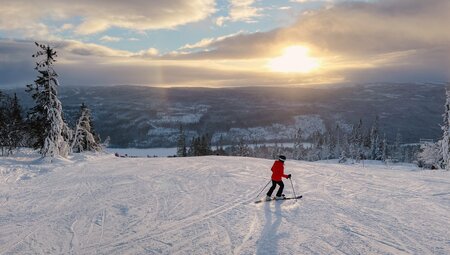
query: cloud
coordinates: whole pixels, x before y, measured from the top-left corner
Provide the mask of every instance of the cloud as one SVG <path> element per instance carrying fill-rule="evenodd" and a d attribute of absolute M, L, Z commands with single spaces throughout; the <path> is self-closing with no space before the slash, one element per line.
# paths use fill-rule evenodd
<path fill-rule="evenodd" d="M 226 86 L 294 84 L 331 82 L 350 82 L 393 81 L 400 82 L 423 81 L 448 81 L 450 77 L 450 31 L 443 24 L 450 24 L 450 2 L 446 0 L 382 0 L 374 2 L 352 2 L 340 3 L 302 13 L 296 22 L 286 27 L 276 29 L 267 32 L 247 33 L 243 32 L 215 38 L 205 38 L 196 42 L 182 46 L 178 51 L 163 55 L 153 48 L 138 52 L 132 52 L 112 49 L 104 46 L 76 41 L 55 41 L 59 55 L 57 70 L 61 70 L 61 78 L 68 84 L 136 84 L 157 85 Z M 29 84 L 34 79 L 32 54 L 35 50 L 32 42 L 0 40 L 0 86 L 7 84 Z M 303 45 L 309 47 L 312 56 L 321 59 L 322 67 L 314 73 L 306 74 L 280 74 L 269 72 L 265 66 L 268 60 L 278 56 L 284 48 L 293 45 Z"/>
<path fill-rule="evenodd" d="M 260 12 L 263 10 L 260 8 L 254 7 L 255 0 L 230 0 L 230 3 L 228 16 L 221 16 L 216 19 L 216 25 L 221 26 L 227 21 L 238 22 L 236 21 L 254 22 L 253 18 L 256 17 L 261 16 Z"/>
<path fill-rule="evenodd" d="M 249 34 L 239 34 L 233 37 L 211 43 L 207 52 L 194 53 L 191 57 L 196 58 L 228 58 L 271 57 L 275 54 L 279 54 L 283 47 L 295 44 L 306 44 L 318 51 L 333 54 L 353 56 L 376 54 L 422 48 L 445 47 L 450 45 L 450 31 L 442 24 L 450 24 L 450 1 L 444 0 L 431 0 L 426 2 L 419 0 L 392 0 L 394 1 L 362 2 L 352 2 L 337 4 L 331 7 L 306 12 L 299 16 L 298 21 L 290 27 L 276 29 L 268 32 L 261 32 Z"/>
<path fill-rule="evenodd" d="M 100 39 L 100 41 L 107 42 L 118 42 L 122 40 L 123 39 L 119 37 L 115 37 L 104 35 L 106 36 L 102 36 Z"/>
<path fill-rule="evenodd" d="M 174 28 L 181 25 L 202 20 L 215 12 L 215 0 L 192 0 L 188 1 L 180 0 L 131 0 L 127 1 L 117 0 L 100 1 L 82 0 L 71 2 L 56 0 L 44 0 L 40 1 L 28 0 L 16 0 L 14 1 L 8 1 L 0 6 L 0 30 L 9 31 L 19 31 L 26 36 L 33 36 L 32 32 L 42 30 L 42 25 L 49 20 L 63 21 L 72 18 L 81 18 L 81 23 L 76 26 L 75 32 L 81 35 L 91 34 L 100 32 L 112 27 L 117 27 L 136 30 L 142 30 Z"/>
<path fill-rule="evenodd" d="M 60 55 L 68 60 L 75 58 L 79 58 L 79 56 L 84 56 L 105 57 L 129 57 L 133 55 L 133 53 L 128 51 L 121 50 L 117 50 L 107 47 L 96 44 L 90 43 L 85 43 L 73 40 L 67 40 L 65 41 L 60 41 L 50 43 L 55 46 L 56 50 L 64 52 Z"/>
<path fill-rule="evenodd" d="M 333 7 L 307 13 L 301 16 L 296 24 L 286 29 L 280 30 L 279 39 L 287 42 L 296 43 L 306 42 L 322 49 L 349 55 L 362 55 L 373 54 L 449 45 L 450 39 L 450 32 L 441 25 L 450 23 L 450 2 L 446 0 L 431 0 L 426 2 L 418 0 L 396 0 L 394 1 L 382 1 L 371 3 L 358 2 L 337 4 Z"/>
<path fill-rule="evenodd" d="M 242 32 L 222 38 L 212 39 L 205 39 L 193 45 L 189 45 L 188 47 L 193 48 L 200 45 L 205 49 L 202 51 L 195 51 L 177 55 L 169 54 L 161 57 L 168 59 L 191 59 L 196 60 L 207 59 L 211 60 L 228 59 L 264 58 L 268 53 L 272 52 L 279 44 L 275 39 L 278 30 L 268 32 L 246 33 Z"/>
<path fill-rule="evenodd" d="M 69 23 L 67 23 L 63 24 L 60 28 L 59 31 L 63 31 L 72 30 L 74 27 L 74 25 Z"/>
<path fill-rule="evenodd" d="M 214 43 L 214 44 L 224 40 L 228 38 L 231 38 L 240 34 L 242 34 L 245 32 L 243 31 L 238 31 L 238 32 L 231 34 L 222 36 L 215 38 L 205 38 L 195 43 L 191 44 L 187 44 L 179 48 L 179 50 L 183 51 L 184 50 L 189 50 L 206 48 L 210 46 Z"/>
<path fill-rule="evenodd" d="M 315 2 L 320 2 L 333 3 L 344 2 L 349 0 L 290 0 L 290 2 L 302 3 Z M 367 1 L 371 1 L 369 0 L 364 0 Z"/>
<path fill-rule="evenodd" d="M 393 0 L 389 1 L 365 2 L 345 2 L 302 13 L 295 24 L 267 32 L 262 32 L 247 34 L 240 34 L 218 41 L 209 41 L 204 51 L 193 52 L 188 54 L 165 56 L 173 59 L 220 60 L 260 59 L 277 57 L 284 48 L 293 45 L 305 45 L 311 49 L 311 54 L 324 59 L 325 65 L 322 70 L 330 72 L 340 68 L 343 73 L 348 74 L 365 70 L 399 70 L 398 77 L 420 70 L 439 70 L 441 75 L 435 77 L 448 77 L 450 66 L 449 60 L 450 56 L 446 50 L 450 48 L 450 31 L 442 24 L 450 24 L 450 1 L 444 0 L 432 0 L 428 1 L 414 0 Z M 429 62 L 429 66 L 424 66 L 422 62 Z M 439 51 L 446 54 L 433 54 Z M 358 77 L 353 74 L 347 77 Z M 419 51 L 421 57 L 416 57 Z"/>
<path fill-rule="evenodd" d="M 297 76 L 285 75 L 277 77 L 263 70 L 251 70 L 247 68 L 235 68 L 239 63 L 220 64 L 215 61 L 172 61 L 146 57 L 146 55 L 157 54 L 156 49 L 150 49 L 146 51 L 137 53 L 118 51 L 102 46 L 73 41 L 61 41 L 52 43 L 56 48 L 58 55 L 55 69 L 59 75 L 61 86 L 74 85 L 115 85 L 120 84 L 162 86 L 225 86 L 294 84 L 312 82 L 323 82 L 324 77 L 303 76 L 298 79 L 292 79 Z M 21 86 L 32 83 L 36 76 L 36 72 L 33 68 L 34 60 L 31 56 L 37 49 L 32 41 L 16 41 L 0 40 L 0 87 Z"/>
<path fill-rule="evenodd" d="M 153 57 L 158 56 L 159 52 L 156 48 L 150 48 L 146 50 L 140 51 L 136 54 L 134 54 L 134 56 L 141 57 Z"/>
<path fill-rule="evenodd" d="M 212 44 L 211 43 L 215 41 L 213 38 L 205 38 L 193 44 L 187 44 L 181 47 L 179 50 L 192 49 L 203 48 L 207 47 Z"/>

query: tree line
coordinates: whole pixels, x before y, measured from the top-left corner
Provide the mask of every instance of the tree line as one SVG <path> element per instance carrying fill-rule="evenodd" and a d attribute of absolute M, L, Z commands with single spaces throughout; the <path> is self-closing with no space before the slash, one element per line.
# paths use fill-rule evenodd
<path fill-rule="evenodd" d="M 76 125 L 73 130 L 66 122 L 62 110 L 62 105 L 58 97 L 57 89 L 59 88 L 58 75 L 53 67 L 57 57 L 57 53 L 51 46 L 42 44 L 35 43 L 39 50 L 31 56 L 37 60 L 35 68 L 38 74 L 33 84 L 26 85 L 26 91 L 30 94 L 36 104 L 27 111 L 24 117 L 22 108 L 16 95 L 10 96 L 0 92 L 0 144 L 2 155 L 10 155 L 20 147 L 31 147 L 38 150 L 42 157 L 66 157 L 73 152 L 77 153 L 84 151 L 101 151 L 99 135 L 95 133 L 89 108 L 83 103 L 81 104 Z"/>
<path fill-rule="evenodd" d="M 250 141 L 243 138 L 237 138 L 233 143 L 225 146 L 220 138 L 214 147 L 212 145 L 210 136 L 204 135 L 192 138 L 189 144 L 186 143 L 186 138 L 182 125 L 180 128 L 178 139 L 177 156 L 181 157 L 186 156 L 219 155 L 246 156 L 265 158 L 276 158 L 279 154 L 288 155 L 291 159 L 313 161 L 332 159 L 339 159 L 341 163 L 350 160 L 356 161 L 365 160 L 371 160 L 412 162 L 415 158 L 418 151 L 418 146 L 413 146 L 409 147 L 402 145 L 402 139 L 399 132 L 394 141 L 389 141 L 379 125 L 379 118 L 377 115 L 371 126 L 365 128 L 361 119 L 349 129 L 344 129 L 338 123 L 332 128 L 327 128 L 327 132 L 314 132 L 310 137 L 305 138 L 305 130 L 298 128 L 291 143 L 294 146 L 284 146 L 278 143 L 270 145 L 255 145 Z"/>

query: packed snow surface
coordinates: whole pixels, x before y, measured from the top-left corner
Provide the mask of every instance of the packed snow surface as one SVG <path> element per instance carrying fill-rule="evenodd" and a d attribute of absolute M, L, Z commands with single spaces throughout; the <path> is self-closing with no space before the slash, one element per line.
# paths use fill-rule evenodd
<path fill-rule="evenodd" d="M 425 171 L 409 166 L 387 166 L 380 163 L 347 165 L 293 161 L 286 161 L 286 172 L 291 173 L 296 194 L 305 196 L 301 200 L 273 201 L 254 204 L 257 194 L 269 180 L 272 160 L 232 157 L 152 158 L 118 158 L 111 155 L 79 155 L 73 158 L 50 163 L 40 160 L 34 154 L 24 154 L 0 160 L 0 254 L 450 254 L 450 173 L 443 171 Z M 290 180 L 285 180 L 285 194 L 292 197 L 293 193 Z"/>

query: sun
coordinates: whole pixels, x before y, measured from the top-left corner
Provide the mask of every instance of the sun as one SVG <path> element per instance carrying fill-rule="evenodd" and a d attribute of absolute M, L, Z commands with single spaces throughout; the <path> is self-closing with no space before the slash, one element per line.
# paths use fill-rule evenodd
<path fill-rule="evenodd" d="M 320 65 L 320 61 L 316 58 L 309 56 L 309 49 L 303 46 L 291 46 L 284 49 L 284 53 L 280 56 L 272 59 L 269 61 L 268 66 L 271 70 L 276 72 L 293 73 L 308 73 L 317 69 Z"/>

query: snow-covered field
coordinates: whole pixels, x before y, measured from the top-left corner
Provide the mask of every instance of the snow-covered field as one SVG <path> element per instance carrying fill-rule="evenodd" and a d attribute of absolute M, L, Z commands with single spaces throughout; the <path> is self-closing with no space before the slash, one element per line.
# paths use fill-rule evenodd
<path fill-rule="evenodd" d="M 269 179 L 272 160 L 213 156 L 189 158 L 118 158 L 111 155 L 79 155 L 69 160 L 49 164 L 38 160 L 36 155 L 23 154 L 12 158 L 0 158 L 0 254 L 450 254 L 450 173 L 443 171 L 423 171 L 410 166 L 385 166 L 380 164 L 344 165 L 330 163 L 286 162 L 287 173 L 292 173 L 296 193 L 305 195 L 301 200 L 276 201 L 254 204 L 255 196 Z M 292 195 L 291 182 L 286 180 L 285 195 Z"/>

